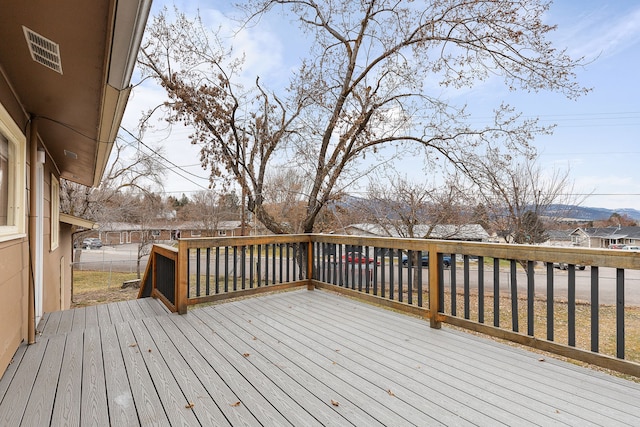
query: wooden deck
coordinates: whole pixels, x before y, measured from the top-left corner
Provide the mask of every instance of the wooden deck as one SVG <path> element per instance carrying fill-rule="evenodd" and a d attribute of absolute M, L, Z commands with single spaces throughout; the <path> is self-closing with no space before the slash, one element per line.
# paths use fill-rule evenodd
<path fill-rule="evenodd" d="M 189 310 L 187 315 L 168 314 L 155 300 L 147 299 L 47 314 L 41 323 L 38 344 L 21 346 L 0 382 L 0 426 L 77 425 L 216 425 L 373 426 L 494 425 L 640 425 L 640 384 L 634 383 L 447 328 L 432 330 L 424 321 L 319 290 L 300 290 L 273 294 Z"/>

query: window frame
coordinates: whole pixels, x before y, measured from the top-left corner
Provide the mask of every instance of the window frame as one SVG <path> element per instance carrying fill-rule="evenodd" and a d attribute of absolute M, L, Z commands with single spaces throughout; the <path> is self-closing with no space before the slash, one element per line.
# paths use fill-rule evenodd
<path fill-rule="evenodd" d="M 3 105 L 0 102 L 0 133 L 7 139 L 9 146 L 9 158 L 8 160 L 10 177 L 10 185 L 8 189 L 8 195 L 7 218 L 11 223 L 7 225 L 0 225 L 0 242 L 26 237 L 26 222 L 25 218 L 26 206 L 25 202 L 26 198 L 26 186 L 25 182 L 26 170 L 26 137 L 19 128 Z"/>

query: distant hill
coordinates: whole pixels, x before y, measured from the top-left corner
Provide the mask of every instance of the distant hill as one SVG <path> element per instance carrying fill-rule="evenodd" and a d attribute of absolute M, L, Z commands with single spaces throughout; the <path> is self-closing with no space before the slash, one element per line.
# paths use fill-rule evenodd
<path fill-rule="evenodd" d="M 625 215 L 637 221 L 640 221 L 640 211 L 635 209 L 628 208 L 614 209 L 581 206 L 551 205 L 550 211 L 562 212 L 561 215 L 577 221 L 590 221 L 605 220 L 610 218 L 612 214 L 617 213 L 621 215 Z M 369 205 L 375 205 L 375 202 L 363 198 L 352 196 L 347 196 L 335 205 L 354 208 L 353 207 Z M 373 211 L 381 211 L 383 207 L 379 207 Z"/>
<path fill-rule="evenodd" d="M 565 205 L 557 205 L 551 207 L 552 211 L 555 208 L 560 211 L 564 212 L 571 211 L 570 218 L 582 221 L 588 221 L 605 220 L 610 218 L 612 214 L 616 213 L 620 215 L 625 215 L 635 220 L 640 220 L 640 211 L 635 209 L 628 208 L 616 209 L 601 208 L 580 206 L 576 207 L 568 207 Z"/>

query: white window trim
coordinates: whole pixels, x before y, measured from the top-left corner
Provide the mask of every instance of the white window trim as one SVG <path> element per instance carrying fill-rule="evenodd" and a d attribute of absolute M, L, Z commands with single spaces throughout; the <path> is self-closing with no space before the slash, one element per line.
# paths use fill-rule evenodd
<path fill-rule="evenodd" d="M 12 211 L 9 216 L 13 218 L 13 225 L 0 226 L 0 242 L 21 238 L 26 236 L 25 225 L 25 214 L 26 186 L 25 182 L 26 170 L 26 137 L 22 132 L 1 103 L 0 106 L 0 131 L 11 145 L 11 152 L 12 156 L 9 160 L 13 176 L 11 188 L 9 190 L 9 199 Z"/>
<path fill-rule="evenodd" d="M 51 246 L 50 250 L 53 251 L 59 247 L 60 225 L 60 185 L 58 179 L 51 173 L 51 200 L 50 204 L 51 210 Z"/>

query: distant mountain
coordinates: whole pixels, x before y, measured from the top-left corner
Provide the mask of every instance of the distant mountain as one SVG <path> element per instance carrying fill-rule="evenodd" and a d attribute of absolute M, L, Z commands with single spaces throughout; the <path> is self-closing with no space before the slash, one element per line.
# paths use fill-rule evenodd
<path fill-rule="evenodd" d="M 591 221 L 606 220 L 610 218 L 612 214 L 616 213 L 620 215 L 625 215 L 637 221 L 640 221 L 640 211 L 635 209 L 628 208 L 614 209 L 580 206 L 558 205 L 549 206 L 549 216 L 556 212 L 560 216 L 579 221 Z M 348 196 L 336 203 L 337 206 L 350 207 L 367 206 L 375 211 L 379 212 L 383 210 L 383 206 L 377 206 L 376 202 L 368 200 L 364 198 L 352 196 Z"/>
<path fill-rule="evenodd" d="M 624 216 L 625 215 L 635 220 L 640 220 L 640 211 L 635 209 L 628 208 L 614 209 L 591 207 L 579 206 L 551 205 L 550 210 L 555 210 L 561 212 L 570 212 L 570 218 L 582 221 L 593 221 L 609 219 L 614 213 Z"/>

